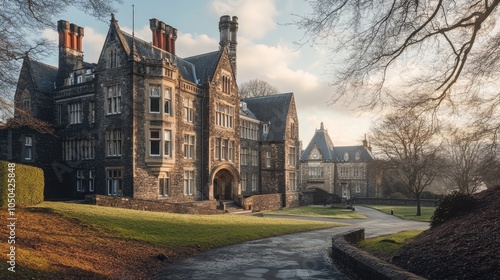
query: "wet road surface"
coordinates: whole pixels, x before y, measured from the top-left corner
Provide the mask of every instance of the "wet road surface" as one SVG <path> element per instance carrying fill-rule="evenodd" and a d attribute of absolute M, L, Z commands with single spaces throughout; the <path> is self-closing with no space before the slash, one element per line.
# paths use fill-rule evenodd
<path fill-rule="evenodd" d="M 182 260 L 174 263 L 163 269 L 157 279 L 226 279 L 230 280 L 239 279 L 349 279 L 332 262 L 330 256 L 331 239 L 333 235 L 360 227 L 365 228 L 365 238 L 393 233 L 405 230 L 419 229 L 424 230 L 428 228 L 428 223 L 415 222 L 403 220 L 394 216 L 387 215 L 378 211 L 356 205 L 356 211 L 365 215 L 369 219 L 332 219 L 305 217 L 277 216 L 269 215 L 265 217 L 275 217 L 297 219 L 318 220 L 334 222 L 348 223 L 354 226 L 342 227 L 286 235 L 246 242 L 209 251 L 195 257 Z"/>

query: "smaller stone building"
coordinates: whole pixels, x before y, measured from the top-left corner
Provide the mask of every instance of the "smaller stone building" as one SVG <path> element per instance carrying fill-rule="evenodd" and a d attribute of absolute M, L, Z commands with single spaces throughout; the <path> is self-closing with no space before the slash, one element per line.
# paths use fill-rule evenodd
<path fill-rule="evenodd" d="M 334 194 L 344 199 L 349 199 L 357 197 L 370 197 L 375 196 L 375 179 L 373 175 L 371 164 L 374 159 L 366 138 L 360 146 L 334 146 L 328 132 L 321 123 L 320 129 L 316 129 L 315 134 L 307 146 L 302 152 L 300 159 L 300 173 L 302 174 L 300 182 L 300 187 L 301 191 L 306 191 L 320 189 L 329 193 Z"/>

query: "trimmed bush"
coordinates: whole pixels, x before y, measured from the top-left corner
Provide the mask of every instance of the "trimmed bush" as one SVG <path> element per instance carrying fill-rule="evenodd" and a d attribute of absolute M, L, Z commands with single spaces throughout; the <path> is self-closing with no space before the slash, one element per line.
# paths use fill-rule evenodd
<path fill-rule="evenodd" d="M 9 201 L 9 193 L 11 198 L 15 198 L 15 201 L 16 206 L 25 206 L 37 204 L 43 202 L 44 198 L 44 174 L 42 169 L 30 166 L 15 163 L 15 164 L 4 161 L 0 161 L 0 185 L 2 186 L 0 189 L 0 207 L 8 207 Z M 11 193 L 15 193 L 15 197 Z"/>
<path fill-rule="evenodd" d="M 459 214 L 468 212 L 476 207 L 477 203 L 477 199 L 469 194 L 465 194 L 456 192 L 446 196 L 438 201 L 438 205 L 431 219 L 431 227 L 437 226 L 449 220 L 454 217 L 458 216 Z"/>

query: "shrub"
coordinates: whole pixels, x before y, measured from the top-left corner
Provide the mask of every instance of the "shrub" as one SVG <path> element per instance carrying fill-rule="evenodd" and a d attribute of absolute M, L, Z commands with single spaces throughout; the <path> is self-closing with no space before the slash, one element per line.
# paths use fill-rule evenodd
<path fill-rule="evenodd" d="M 469 194 L 465 194 L 456 192 L 446 196 L 438 201 L 438 205 L 431 219 L 431 227 L 435 227 L 449 220 L 454 217 L 458 216 L 459 214 L 467 212 L 475 208 L 477 204 L 477 199 Z"/>
<path fill-rule="evenodd" d="M 24 206 L 37 204 L 43 202 L 44 196 L 44 174 L 42 169 L 17 163 L 13 166 L 11 162 L 0 161 L 0 183 L 2 186 L 0 189 L 0 207 L 7 207 L 9 200 L 9 186 L 11 190 L 14 185 L 15 201 L 16 206 Z M 9 185 L 9 179 L 11 179 L 10 184 L 14 184 L 13 185 Z"/>

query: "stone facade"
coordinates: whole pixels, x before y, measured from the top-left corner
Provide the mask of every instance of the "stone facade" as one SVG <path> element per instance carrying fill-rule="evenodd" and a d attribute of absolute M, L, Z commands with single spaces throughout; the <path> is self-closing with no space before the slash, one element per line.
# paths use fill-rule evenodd
<path fill-rule="evenodd" d="M 58 22 L 59 42 L 59 67 L 55 68 L 26 58 L 21 71 L 15 99 L 17 103 L 31 110 L 34 116 L 52 124 L 55 129 L 54 136 L 14 129 L 0 130 L 1 158 L 12 161 L 21 161 L 25 149 L 31 149 L 33 155 L 29 160 L 31 164 L 42 167 L 49 178 L 55 178 L 47 187 L 47 197 L 82 198 L 87 195 L 104 195 L 170 203 L 189 203 L 197 201 L 232 200 L 259 194 L 280 194 L 282 198 L 281 206 L 297 205 L 298 151 L 298 121 L 292 93 L 260 98 L 253 98 L 241 103 L 236 82 L 236 56 L 238 17 L 222 16 L 219 23 L 220 50 L 180 59 L 175 53 L 176 29 L 156 19 L 151 19 L 152 44 L 121 31 L 117 21 L 112 15 L 107 36 L 97 63 L 88 63 L 83 60 L 82 43 L 85 29 L 63 20 Z M 254 133 L 250 138 L 246 127 L 250 122 Z M 262 112 L 258 104 L 266 104 L 267 112 Z M 245 113 L 241 107 L 248 103 Z"/>
<path fill-rule="evenodd" d="M 343 199 L 350 199 L 358 197 L 373 197 L 376 189 L 376 182 L 373 170 L 373 166 L 374 158 L 366 140 L 363 141 L 363 145 L 357 146 L 334 146 L 327 131 L 321 122 L 321 128 L 316 130 L 315 134 L 302 154 L 300 160 L 300 169 L 301 175 L 300 187 L 302 191 L 306 192 L 310 190 L 318 189 L 337 196 Z"/>

